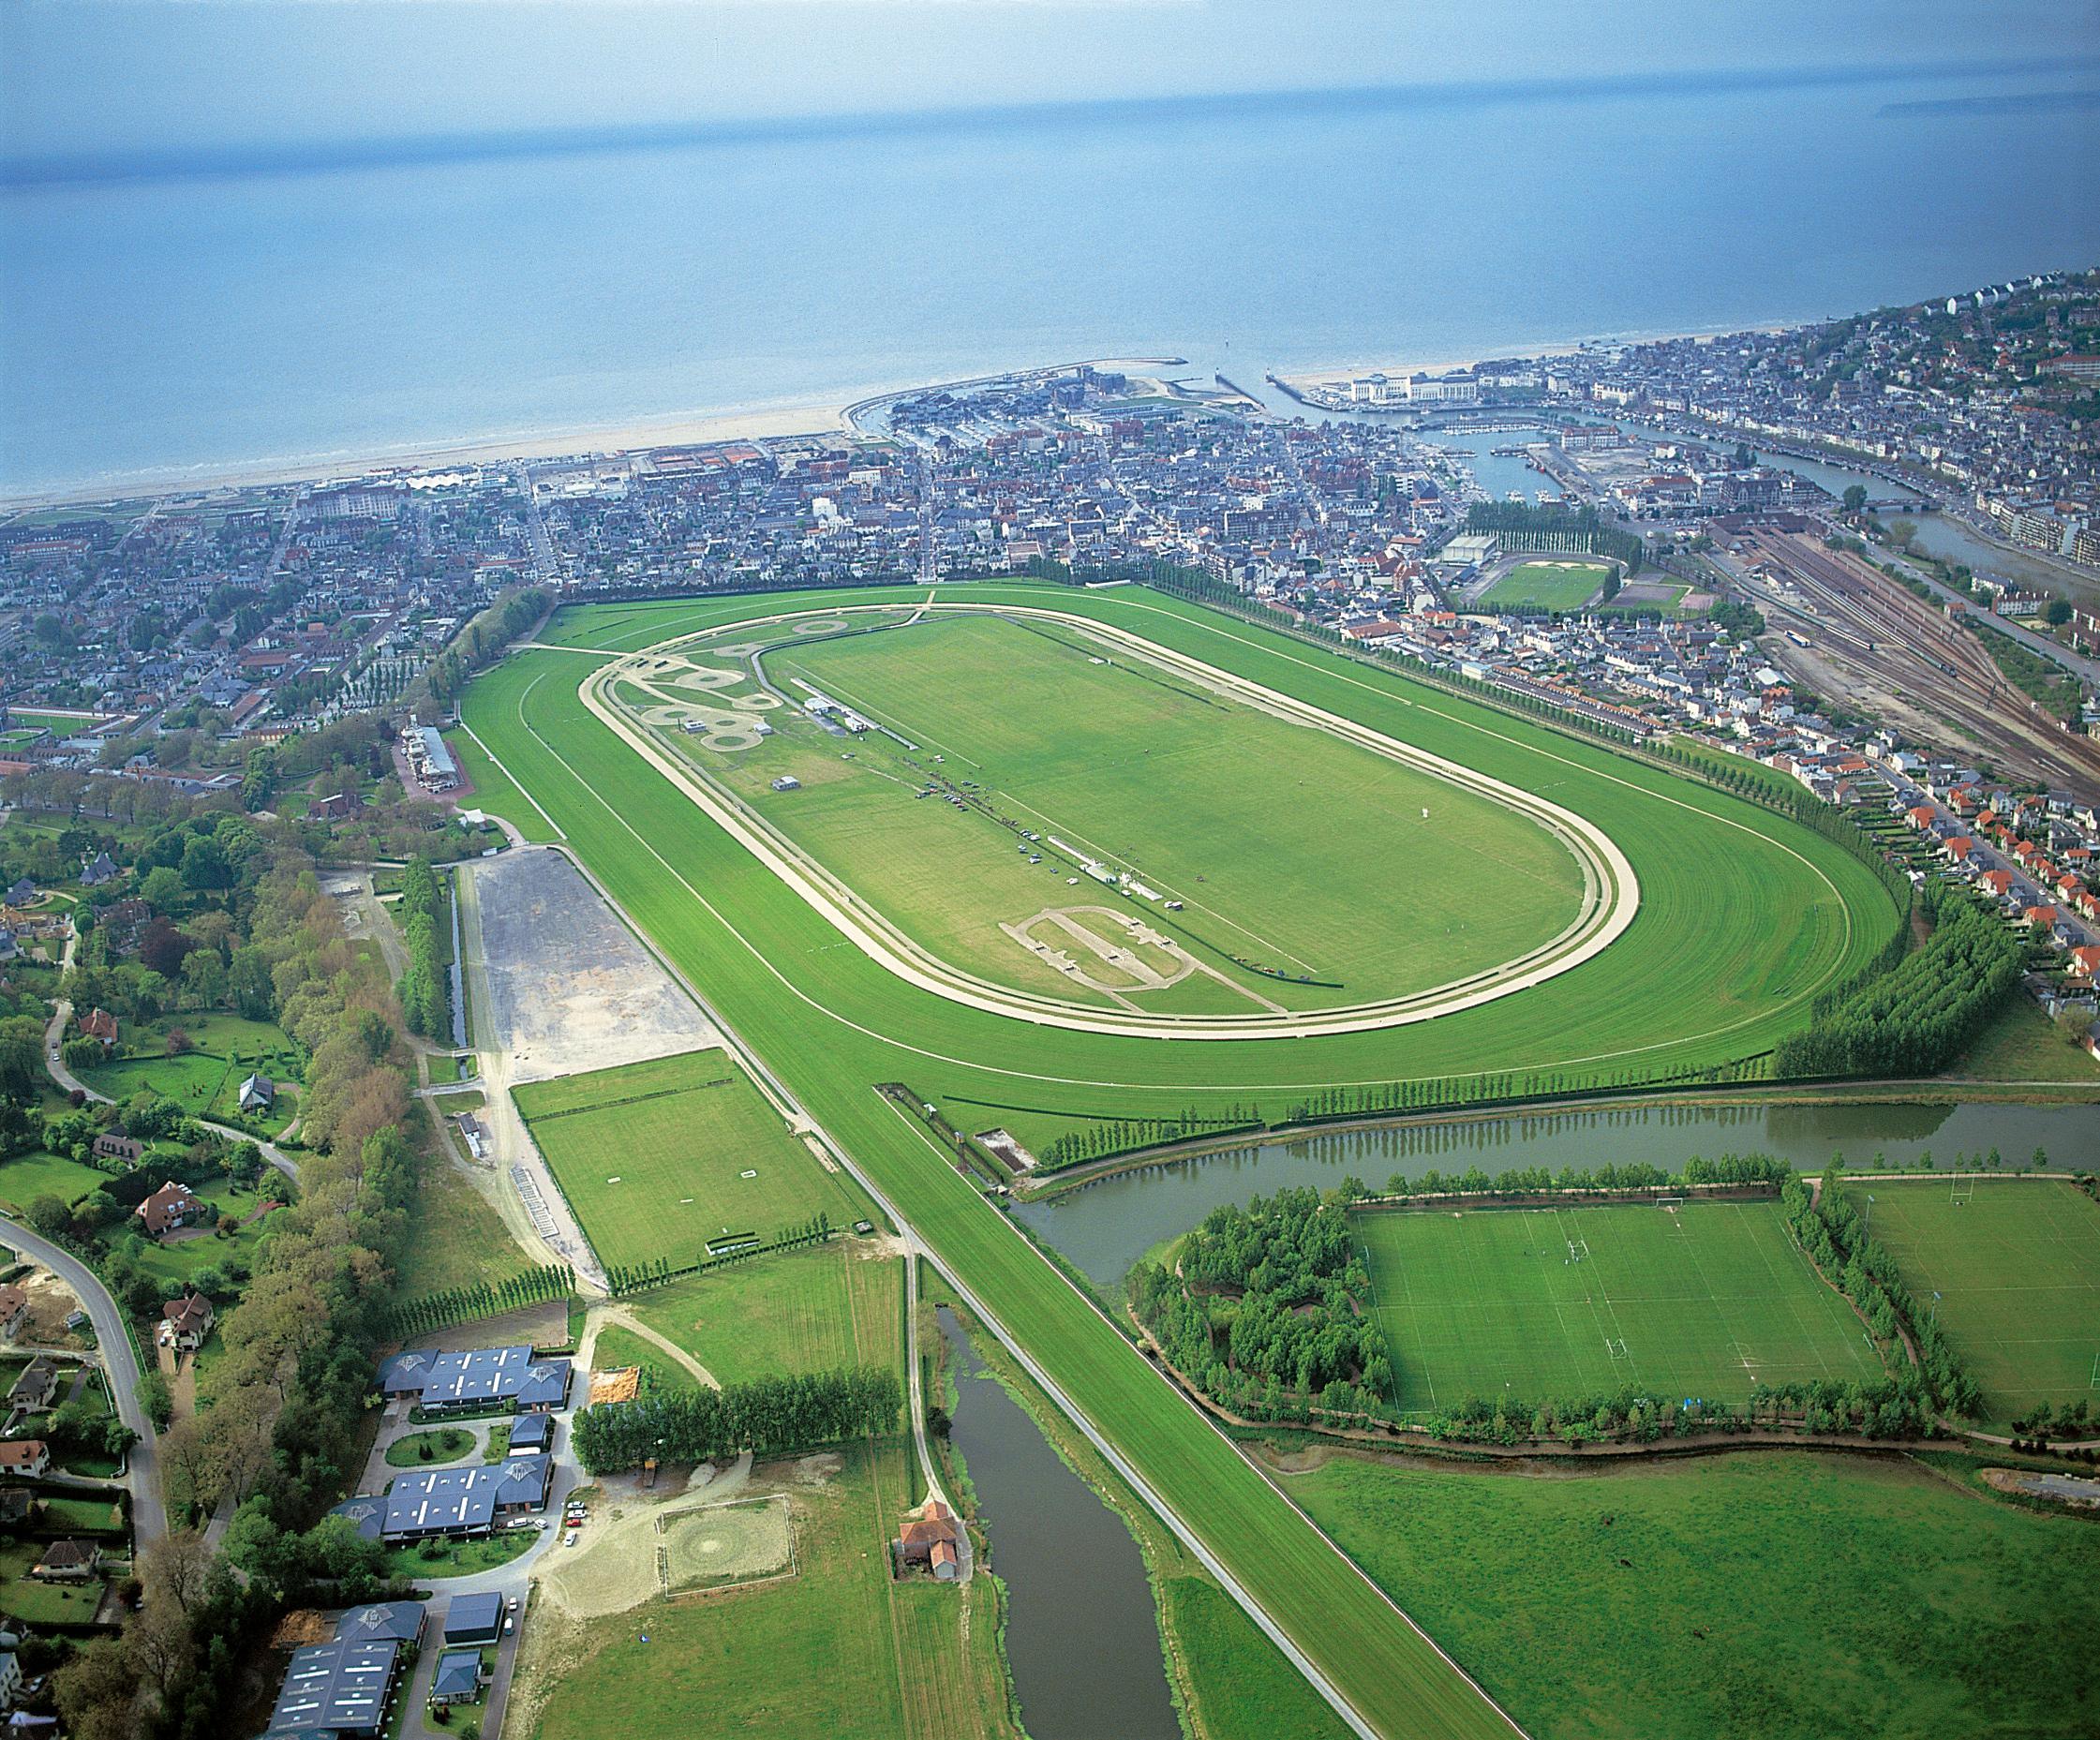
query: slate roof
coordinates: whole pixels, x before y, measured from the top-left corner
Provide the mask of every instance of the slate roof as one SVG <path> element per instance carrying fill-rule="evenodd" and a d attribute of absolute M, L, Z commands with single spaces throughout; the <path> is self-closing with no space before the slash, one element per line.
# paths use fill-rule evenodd
<path fill-rule="evenodd" d="M 335 1643 L 304 1647 L 294 1651 L 271 1718 L 270 1733 L 310 1735 L 335 1733 L 362 1734 L 379 1733 L 384 1722 L 385 1698 L 399 1653 L 399 1643 L 390 1641 L 355 1643 L 338 1639 Z"/>
<path fill-rule="evenodd" d="M 489 1592 L 457 1596 L 453 1600 L 444 1620 L 444 1637 L 448 1643 L 469 1641 L 480 1641 L 495 1635 L 499 1631 L 503 1610 L 503 1599 L 499 1593 Z"/>

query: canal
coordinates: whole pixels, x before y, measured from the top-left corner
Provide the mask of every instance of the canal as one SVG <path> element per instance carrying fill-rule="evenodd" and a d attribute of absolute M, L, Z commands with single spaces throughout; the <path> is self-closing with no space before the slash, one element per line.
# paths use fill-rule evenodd
<path fill-rule="evenodd" d="M 958 1391 L 949 1436 L 964 1460 L 995 1569 L 1007 1590 L 1005 1647 L 1022 1722 L 1032 1740 L 1097 1740 L 1109 1734 L 1134 1740 L 1179 1740 L 1182 1730 L 1169 1690 L 1155 1608 L 1139 1546 L 1122 1520 L 1064 1463 L 1033 1419 L 989 1372 L 950 1309 L 937 1314 Z"/>
<path fill-rule="evenodd" d="M 2030 1163 L 2038 1148 L 2058 1167 L 2091 1167 L 2100 1153 L 2100 1105 L 1844 1103 L 1818 1105 L 1653 1106 L 1529 1114 L 1331 1133 L 1293 1141 L 1255 1144 L 1174 1164 L 1113 1175 L 1065 1196 L 1016 1206 L 1015 1214 L 1112 1297 L 1133 1263 L 1154 1246 L 1193 1227 L 1214 1207 L 1301 1184 L 1329 1189 L 1351 1174 L 1377 1189 L 1394 1173 L 1463 1172 L 1475 1166 L 1491 1175 L 1531 1167 L 1583 1168 L 1642 1162 L 1676 1171 L 1692 1155 L 1769 1152 L 1812 1172 L 1841 1153 L 1850 1163 L 1948 1168 L 1963 1158 L 1978 1167 L 1994 1148 L 2007 1167 Z"/>

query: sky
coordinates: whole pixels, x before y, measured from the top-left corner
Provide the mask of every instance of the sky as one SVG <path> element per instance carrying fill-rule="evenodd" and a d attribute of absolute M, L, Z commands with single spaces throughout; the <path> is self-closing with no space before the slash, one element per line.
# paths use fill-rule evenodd
<path fill-rule="evenodd" d="M 2100 0 L 641 0 L 530 4 L 492 0 L 0 0 L 0 156 L 14 161 L 360 139 L 748 120 L 1143 97 L 1512 79 L 1574 79 L 1745 67 L 1834 68 L 2093 54 L 2100 45 Z"/>

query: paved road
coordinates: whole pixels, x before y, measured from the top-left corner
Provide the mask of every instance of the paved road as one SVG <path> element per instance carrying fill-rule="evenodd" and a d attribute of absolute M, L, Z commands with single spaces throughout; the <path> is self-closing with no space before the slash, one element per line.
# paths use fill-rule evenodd
<path fill-rule="evenodd" d="M 134 1535 L 140 1548 L 167 1533 L 155 1430 L 136 1394 L 140 1371 L 121 1310 L 96 1274 L 76 1257 L 19 1223 L 0 1223 L 0 1241 L 47 1266 L 78 1295 L 94 1326 L 119 1418 L 140 1436 L 130 1454 L 126 1481 L 132 1493 Z"/>

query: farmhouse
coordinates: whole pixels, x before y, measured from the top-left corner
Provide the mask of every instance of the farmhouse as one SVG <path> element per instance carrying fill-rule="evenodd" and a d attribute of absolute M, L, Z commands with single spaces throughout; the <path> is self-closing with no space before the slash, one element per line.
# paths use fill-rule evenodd
<path fill-rule="evenodd" d="M 26 1290 L 17 1284 L 0 1285 L 0 1337 L 11 1344 L 17 1339 L 27 1314 L 29 1301 Z"/>
<path fill-rule="evenodd" d="M 276 1092 L 276 1084 L 270 1077 L 253 1073 L 239 1085 L 237 1106 L 242 1113 L 268 1113 L 274 1107 Z"/>
<path fill-rule="evenodd" d="M 363 1735 L 379 1733 L 384 1726 L 388 1703 L 401 1663 L 402 1646 L 393 1641 L 355 1642 L 341 1640 L 294 1650 L 270 1719 L 270 1734 Z"/>
<path fill-rule="evenodd" d="M 544 1454 L 507 1459 L 496 1465 L 419 1471 L 396 1477 L 388 1491 L 380 1535 L 391 1542 L 451 1536 L 487 1534 L 499 1520 L 545 1508 L 551 1480 L 552 1458 Z"/>
<path fill-rule="evenodd" d="M 0 1443 L 0 1475 L 11 1478 L 31 1479 L 42 1476 L 49 1468 L 51 1461 L 47 1443 L 40 1439 L 27 1439 Z"/>
<path fill-rule="evenodd" d="M 442 1352 L 413 1350 L 395 1356 L 380 1365 L 380 1392 L 390 1398 L 414 1396 L 423 1409 L 434 1413 L 474 1411 L 510 1406 L 518 1411 L 549 1411 L 566 1404 L 571 1379 L 571 1366 L 567 1360 L 535 1361 L 529 1346 Z"/>
<path fill-rule="evenodd" d="M 134 1212 L 148 1237 L 158 1240 L 168 1232 L 187 1226 L 203 1205 L 185 1184 L 171 1180 L 141 1201 Z"/>
<path fill-rule="evenodd" d="M 958 1549 L 959 1532 L 951 1512 L 940 1499 L 929 1498 L 917 1515 L 904 1524 L 894 1547 L 901 1566 L 926 1565 L 937 1580 L 952 1581 L 958 1573 Z"/>

